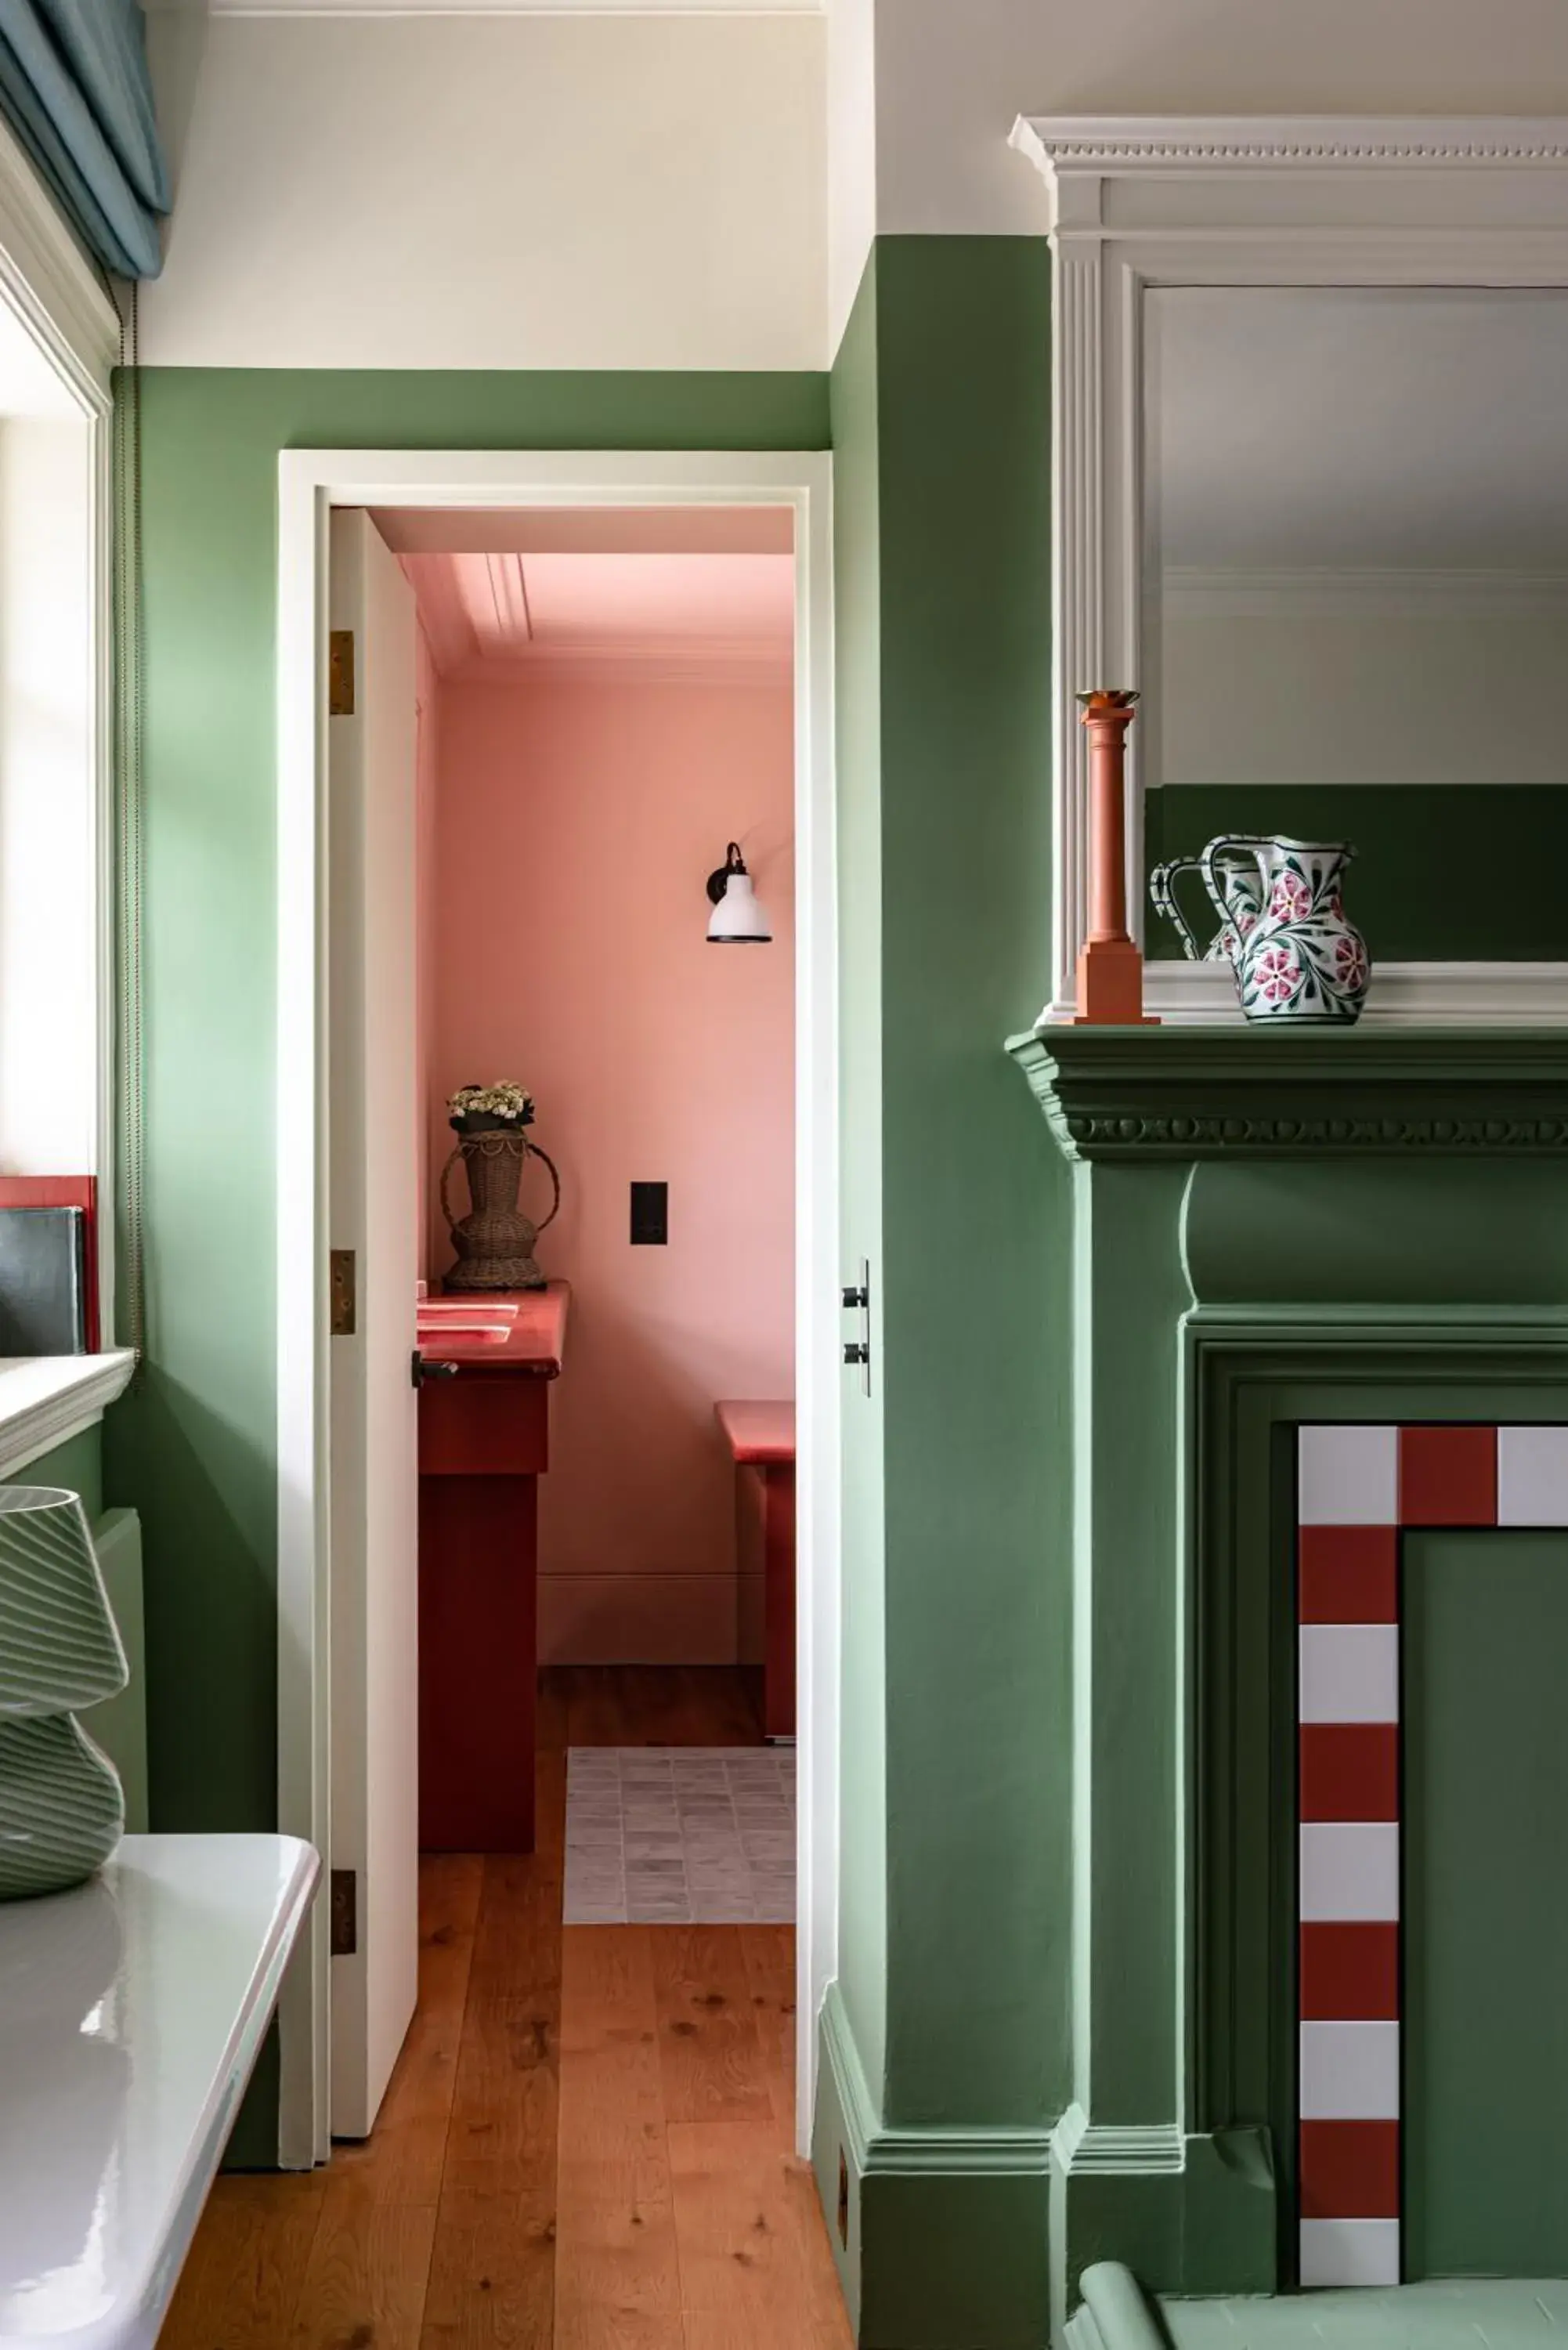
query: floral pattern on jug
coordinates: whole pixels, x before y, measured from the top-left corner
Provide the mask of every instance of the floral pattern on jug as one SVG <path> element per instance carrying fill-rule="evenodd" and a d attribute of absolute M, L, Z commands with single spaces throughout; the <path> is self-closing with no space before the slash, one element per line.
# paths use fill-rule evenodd
<path fill-rule="evenodd" d="M 1359 1017 L 1370 984 L 1371 965 L 1365 940 L 1343 911 L 1342 876 L 1355 851 L 1348 844 L 1307 843 L 1285 837 L 1232 836 L 1211 840 L 1198 861 L 1212 903 L 1225 925 L 1233 916 L 1237 852 L 1246 852 L 1254 861 L 1260 917 L 1236 941 L 1230 954 L 1243 1013 L 1248 1019 L 1349 1025 Z"/>

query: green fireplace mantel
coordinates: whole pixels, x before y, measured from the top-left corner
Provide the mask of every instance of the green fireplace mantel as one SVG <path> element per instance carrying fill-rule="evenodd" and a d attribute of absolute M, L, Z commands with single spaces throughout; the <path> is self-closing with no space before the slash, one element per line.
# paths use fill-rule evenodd
<path fill-rule="evenodd" d="M 1071 1159 L 1134 1162 L 1290 1157 L 1568 1154 L 1568 1028 L 1520 1030 L 1437 1028 L 1109 1027 L 1064 1024 L 1035 1029 L 1009 1041 L 1064 1152 Z"/>
<path fill-rule="evenodd" d="M 1070 1311 L 1053 1324 L 1070 1437 L 1071 1599 L 1058 1617 L 1071 1660 L 1071 1880 L 1067 1976 L 1073 2094 L 1051 2137 L 1049 2243 L 1054 2340 L 1070 2320 L 1085 2269 L 1121 2261 L 1151 2293 L 1262 2294 L 1293 2281 L 1295 2212 L 1293 1460 L 1296 1429 L 1310 1421 L 1568 1420 L 1568 1031 L 1062 1027 L 1015 1038 L 1011 1045 L 1071 1167 Z"/>

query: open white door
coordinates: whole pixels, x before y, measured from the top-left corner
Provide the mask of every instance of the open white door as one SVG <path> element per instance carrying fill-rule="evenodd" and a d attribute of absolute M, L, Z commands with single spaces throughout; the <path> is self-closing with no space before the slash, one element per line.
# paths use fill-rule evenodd
<path fill-rule="evenodd" d="M 372 2127 L 416 2003 L 418 1962 L 417 1395 L 410 1375 L 416 1339 L 419 1113 L 416 1082 L 416 608 L 411 587 L 365 513 L 335 509 L 330 521 L 329 628 L 352 633 L 352 711 L 328 721 L 329 1247 L 353 1253 L 353 1329 L 330 1342 L 331 1871 L 353 1871 L 356 1950 L 330 1961 L 330 2126 L 334 2137 L 364 2137 Z M 349 676 L 339 637 L 335 651 L 340 687 Z"/>

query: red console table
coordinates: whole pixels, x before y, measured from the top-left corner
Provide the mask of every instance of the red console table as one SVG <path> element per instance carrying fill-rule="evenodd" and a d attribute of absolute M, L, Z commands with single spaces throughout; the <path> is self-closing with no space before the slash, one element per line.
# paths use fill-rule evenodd
<path fill-rule="evenodd" d="M 548 1384 L 561 1372 L 569 1289 L 558 1281 L 541 1292 L 515 1293 L 518 1314 L 503 1346 L 466 1336 L 424 1335 L 420 1345 L 427 1364 L 456 1364 L 456 1376 L 426 1380 L 420 1396 L 420 1831 L 423 1849 L 527 1853 L 535 1844 L 537 1544 L 537 1480 L 548 1467 Z"/>
<path fill-rule="evenodd" d="M 762 1727 L 767 1739 L 792 1738 L 795 1735 L 795 1426 L 794 1403 L 786 1401 L 731 1400 L 716 1405 L 716 1415 L 736 1464 L 736 1503 L 739 1652 L 742 1664 L 760 1668 Z"/>

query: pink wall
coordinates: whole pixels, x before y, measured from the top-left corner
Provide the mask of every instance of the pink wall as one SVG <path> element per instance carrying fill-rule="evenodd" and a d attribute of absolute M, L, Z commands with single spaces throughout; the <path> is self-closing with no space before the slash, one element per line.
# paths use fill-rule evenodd
<path fill-rule="evenodd" d="M 541 1657 L 549 1661 L 727 1661 L 736 1653 L 732 1470 L 712 1417 L 720 1398 L 793 1395 L 793 702 L 787 678 L 770 682 L 458 684 L 441 689 L 436 837 L 436 1010 L 431 1064 L 432 1180 L 452 1144 L 441 1105 L 457 1083 L 515 1076 L 536 1094 L 538 1139 L 560 1166 L 566 1204 L 539 1245 L 543 1267 L 575 1288 L 566 1370 L 553 1398 L 552 1468 L 542 1487 Z M 707 945 L 703 879 L 739 837 L 776 931 L 771 948 Z M 628 1244 L 628 1184 L 636 1178 L 670 1183 L 670 1245 Z M 443 1270 L 452 1254 L 433 1203 L 432 1269 Z M 548 1178 L 530 1177 L 542 1212 Z"/>

